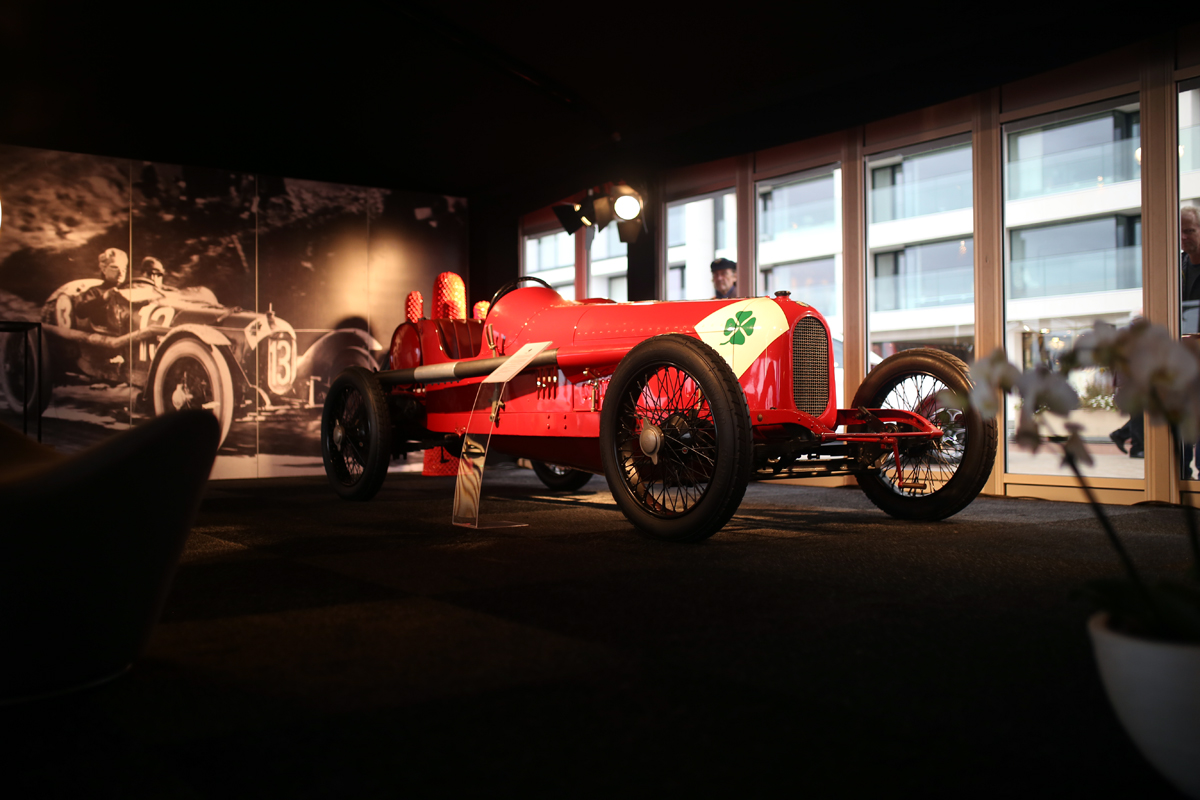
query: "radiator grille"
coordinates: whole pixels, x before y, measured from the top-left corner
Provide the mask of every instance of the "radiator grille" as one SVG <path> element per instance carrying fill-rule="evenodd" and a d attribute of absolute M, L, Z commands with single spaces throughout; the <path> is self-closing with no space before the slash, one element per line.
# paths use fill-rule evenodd
<path fill-rule="evenodd" d="M 793 394 L 796 408 L 817 417 L 824 412 L 829 401 L 829 343 L 826 329 L 816 317 L 804 317 L 797 322 L 793 330 L 792 349 L 793 371 Z"/>

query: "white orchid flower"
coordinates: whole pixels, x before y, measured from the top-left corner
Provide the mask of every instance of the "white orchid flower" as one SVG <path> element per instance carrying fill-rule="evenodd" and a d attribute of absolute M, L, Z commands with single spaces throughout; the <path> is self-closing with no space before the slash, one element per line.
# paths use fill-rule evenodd
<path fill-rule="evenodd" d="M 971 391 L 969 400 L 971 405 L 978 409 L 985 418 L 995 417 L 999 412 L 999 392 L 1010 393 L 1021 376 L 1020 370 L 1008 360 L 1002 348 L 997 348 L 989 356 L 974 363 L 971 367 L 972 378 L 975 384 Z"/>
<path fill-rule="evenodd" d="M 1051 371 L 1043 366 L 1021 374 L 1017 384 L 1017 388 L 1023 400 L 1024 406 L 1037 410 L 1044 409 L 1064 417 L 1078 406 L 1078 395 L 1061 373 Z"/>

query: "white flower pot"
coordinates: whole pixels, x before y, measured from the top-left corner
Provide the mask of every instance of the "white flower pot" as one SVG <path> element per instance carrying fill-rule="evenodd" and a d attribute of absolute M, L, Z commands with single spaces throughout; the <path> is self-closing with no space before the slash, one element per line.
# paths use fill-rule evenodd
<path fill-rule="evenodd" d="M 1137 638 L 1111 630 L 1108 626 L 1108 615 L 1102 612 L 1091 616 L 1088 625 L 1101 678 L 1119 719 L 1144 756 L 1177 788 L 1189 797 L 1200 800 L 1200 645 L 1175 644 Z"/>

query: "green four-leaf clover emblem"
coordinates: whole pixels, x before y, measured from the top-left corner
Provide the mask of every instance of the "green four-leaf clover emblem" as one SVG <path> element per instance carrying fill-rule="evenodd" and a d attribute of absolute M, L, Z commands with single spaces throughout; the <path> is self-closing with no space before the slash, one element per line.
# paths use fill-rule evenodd
<path fill-rule="evenodd" d="M 742 345 L 748 337 L 753 334 L 756 321 L 752 311 L 744 310 L 736 313 L 734 318 L 729 318 L 725 324 L 724 333 L 729 338 L 724 344 Z"/>

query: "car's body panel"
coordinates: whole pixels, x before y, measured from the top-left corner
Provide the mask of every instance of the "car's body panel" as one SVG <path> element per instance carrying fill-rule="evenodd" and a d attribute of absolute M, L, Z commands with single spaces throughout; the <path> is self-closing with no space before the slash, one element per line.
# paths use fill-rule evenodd
<path fill-rule="evenodd" d="M 487 345 L 485 324 L 474 321 L 423 320 L 401 324 L 392 340 L 391 360 L 396 369 L 453 361 L 478 361 L 512 353 L 529 342 L 550 342 L 557 347 L 557 369 L 523 373 L 509 382 L 495 434 L 504 437 L 590 438 L 599 435 L 599 416 L 609 376 L 628 350 L 652 337 L 676 332 L 706 342 L 733 370 L 746 396 L 752 420 L 768 413 L 776 426 L 785 422 L 829 430 L 836 418 L 832 350 L 826 355 L 827 402 L 816 416 L 797 410 L 789 391 L 793 377 L 790 332 L 799 319 L 815 318 L 824 330 L 826 322 L 814 308 L 782 297 L 659 303 L 568 302 L 550 289 L 531 287 L 507 295 L 493 308 L 486 321 L 492 332 L 494 350 Z M 414 390 L 423 396 L 428 429 L 439 433 L 466 433 L 481 379 L 477 376 L 451 384 L 429 384 Z M 451 356 L 465 348 L 450 345 L 450 327 L 479 338 L 471 356 L 456 359 Z M 394 386 L 393 393 L 414 393 L 413 386 Z M 594 467 L 597 459 L 584 459 Z"/>

